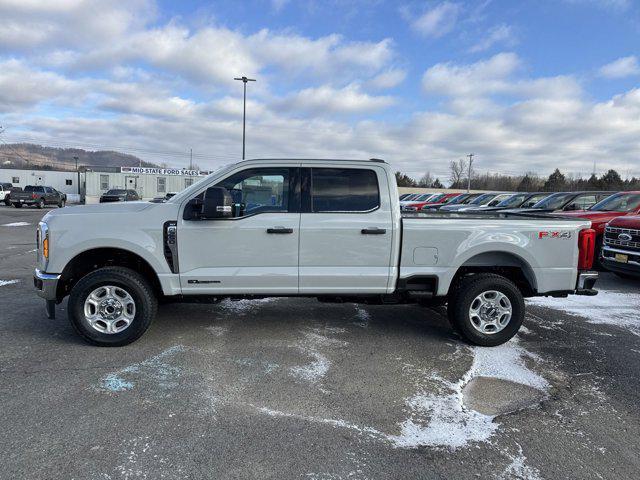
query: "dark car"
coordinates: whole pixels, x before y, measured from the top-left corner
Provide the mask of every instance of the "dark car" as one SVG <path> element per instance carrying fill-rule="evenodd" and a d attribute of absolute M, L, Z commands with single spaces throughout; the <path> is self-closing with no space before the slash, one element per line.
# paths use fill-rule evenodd
<path fill-rule="evenodd" d="M 39 208 L 43 208 L 47 205 L 56 205 L 61 208 L 65 206 L 67 198 L 65 194 L 58 191 L 52 187 L 33 185 L 28 185 L 21 191 L 11 190 L 10 202 L 15 208 L 20 208 L 25 205 L 35 206 Z"/>
<path fill-rule="evenodd" d="M 478 211 L 487 212 L 498 211 L 517 208 L 531 208 L 531 207 L 545 198 L 551 195 L 550 193 L 540 192 L 528 192 L 515 194 L 494 206 L 468 210 L 474 212 Z"/>
<path fill-rule="evenodd" d="M 445 206 L 454 205 L 465 205 L 470 203 L 482 194 L 476 193 L 463 193 L 454 197 L 445 203 L 433 205 L 427 205 L 421 209 L 424 211 L 431 211 L 438 210 Z"/>
<path fill-rule="evenodd" d="M 551 194 L 542 200 L 538 202 L 529 208 L 521 208 L 514 211 L 520 213 L 527 212 L 538 213 L 565 212 L 570 211 L 585 210 L 590 208 L 597 203 L 615 193 L 610 191 L 593 191 L 587 192 L 584 191 L 580 192 L 560 192 Z"/>
<path fill-rule="evenodd" d="M 99 202 L 102 203 L 116 202 L 131 201 L 136 201 L 141 199 L 135 190 L 119 189 L 111 189 L 106 192 L 100 197 Z"/>

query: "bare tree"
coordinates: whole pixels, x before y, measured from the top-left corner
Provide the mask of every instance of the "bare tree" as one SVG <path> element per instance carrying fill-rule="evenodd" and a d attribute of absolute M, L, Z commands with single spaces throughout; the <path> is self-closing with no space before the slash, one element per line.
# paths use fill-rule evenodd
<path fill-rule="evenodd" d="M 466 178 L 468 165 L 466 159 L 462 158 L 457 161 L 451 161 L 449 166 L 450 170 L 450 178 L 451 186 L 455 188 L 460 188 L 462 185 L 462 181 Z"/>
<path fill-rule="evenodd" d="M 430 172 L 426 172 L 420 179 L 418 182 L 418 187 L 428 188 L 432 187 L 434 181 L 433 177 Z"/>

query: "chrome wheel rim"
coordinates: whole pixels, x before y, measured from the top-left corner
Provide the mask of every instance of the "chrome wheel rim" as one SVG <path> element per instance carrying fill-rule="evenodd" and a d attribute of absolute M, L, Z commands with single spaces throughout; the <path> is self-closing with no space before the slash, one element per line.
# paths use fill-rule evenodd
<path fill-rule="evenodd" d="M 120 286 L 106 285 L 94 289 L 87 297 L 84 304 L 84 313 L 85 319 L 90 327 L 101 333 L 108 334 L 115 334 L 123 331 L 130 326 L 135 317 L 136 311 L 135 302 L 129 293 Z"/>
<path fill-rule="evenodd" d="M 474 329 L 484 334 L 495 334 L 503 330 L 509 323 L 513 314 L 512 304 L 507 296 L 501 292 L 494 290 L 490 290 L 481 293 L 472 301 L 469 310 L 469 318 Z"/>

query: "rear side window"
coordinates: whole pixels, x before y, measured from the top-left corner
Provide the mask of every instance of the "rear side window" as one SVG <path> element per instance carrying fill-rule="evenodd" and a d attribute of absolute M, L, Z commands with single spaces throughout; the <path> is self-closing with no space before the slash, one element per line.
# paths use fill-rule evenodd
<path fill-rule="evenodd" d="M 311 173 L 312 177 L 311 196 L 313 212 L 365 212 L 373 210 L 380 206 L 379 188 L 376 174 L 373 170 L 361 169 L 313 168 Z"/>

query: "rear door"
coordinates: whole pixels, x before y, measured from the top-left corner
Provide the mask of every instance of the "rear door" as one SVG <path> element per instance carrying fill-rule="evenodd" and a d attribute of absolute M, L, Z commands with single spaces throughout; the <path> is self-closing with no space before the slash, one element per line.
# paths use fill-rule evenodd
<path fill-rule="evenodd" d="M 391 269 L 391 258 L 393 227 L 389 188 L 384 169 L 371 165 L 342 167 L 338 165 L 330 168 L 307 167 L 302 169 L 302 210 L 300 224 L 300 258 L 299 277 L 300 293 L 386 293 Z"/>

